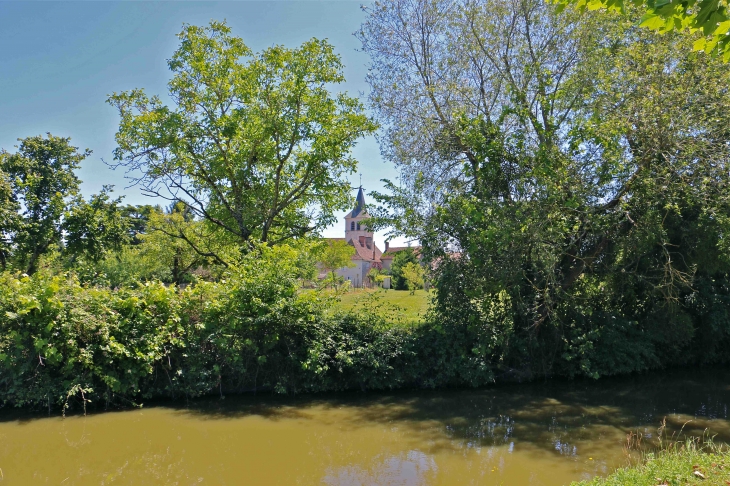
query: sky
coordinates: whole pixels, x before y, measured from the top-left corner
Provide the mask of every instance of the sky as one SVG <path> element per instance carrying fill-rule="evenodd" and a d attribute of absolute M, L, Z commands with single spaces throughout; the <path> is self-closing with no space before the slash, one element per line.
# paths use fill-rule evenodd
<path fill-rule="evenodd" d="M 360 43 L 354 36 L 365 16 L 359 0 L 318 1 L 156 2 L 51 2 L 29 1 L 16 2 L 0 0 L 0 148 L 14 153 L 17 139 L 49 132 L 57 136 L 70 137 L 73 145 L 94 151 L 83 163 L 78 175 L 83 182 L 82 191 L 86 197 L 97 192 L 106 184 L 114 184 L 115 193 L 125 195 L 124 203 L 133 204 L 166 203 L 143 196 L 136 188 L 129 188 L 123 172 L 110 169 L 103 161 L 111 162 L 119 119 L 114 109 L 105 102 L 110 93 L 142 87 L 150 95 L 160 95 L 164 101 L 170 76 L 166 63 L 178 45 L 177 36 L 183 24 L 204 25 L 211 20 L 226 20 L 234 33 L 256 52 L 274 45 L 294 47 L 313 37 L 328 39 L 342 57 L 347 82 L 339 87 L 364 100 L 369 88 L 366 82 L 368 55 L 359 51 Z M 375 136 L 361 140 L 353 153 L 360 163 L 359 171 L 350 177 L 351 186 L 358 187 L 361 173 L 365 192 L 382 189 L 381 179 L 397 180 L 397 169 L 382 160 Z M 345 234 L 343 221 L 323 231 L 324 237 L 340 237 Z M 383 249 L 384 231 L 376 234 L 375 241 Z M 392 245 L 405 244 L 403 239 L 393 239 Z"/>

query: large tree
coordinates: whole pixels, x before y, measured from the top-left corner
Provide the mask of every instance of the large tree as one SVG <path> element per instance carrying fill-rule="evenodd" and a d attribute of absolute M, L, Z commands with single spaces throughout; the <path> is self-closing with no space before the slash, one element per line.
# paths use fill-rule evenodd
<path fill-rule="evenodd" d="M 179 36 L 181 43 L 167 64 L 174 75 L 168 85 L 172 106 L 166 106 L 159 97 L 149 97 L 139 89 L 112 95 L 107 102 L 118 109 L 121 118 L 114 158 L 148 194 L 184 202 L 193 213 L 235 244 L 254 240 L 273 243 L 310 234 L 333 223 L 335 211 L 348 208 L 350 187 L 345 176 L 353 172 L 357 163 L 350 152 L 359 138 L 374 131 L 375 125 L 365 114 L 360 101 L 344 93 L 334 94 L 331 89 L 344 81 L 342 62 L 329 42 L 313 39 L 294 49 L 276 46 L 254 54 L 224 23 L 212 22 L 206 28 L 185 25 Z"/>
<path fill-rule="evenodd" d="M 9 228 L 3 228 L 4 238 L 12 240 L 12 251 L 16 264 L 28 274 L 34 273 L 38 268 L 39 259 L 53 245 L 62 245 L 62 223 L 69 199 L 78 194 L 80 181 L 73 172 L 91 152 L 87 150 L 79 152 L 77 147 L 70 146 L 70 138 L 56 137 L 48 133 L 47 137 L 38 136 L 22 139 L 16 153 L 0 152 L 0 174 L 4 173 L 6 181 L 10 188 L 9 202 L 18 210 L 14 222 Z"/>
<path fill-rule="evenodd" d="M 6 269 L 11 252 L 11 239 L 17 228 L 19 221 L 18 213 L 19 205 L 18 201 L 14 197 L 12 187 L 9 176 L 0 169 L 0 269 Z"/>
<path fill-rule="evenodd" d="M 111 186 L 105 186 L 99 194 L 92 195 L 88 202 L 79 196 L 73 199 L 65 213 L 62 228 L 64 232 L 65 246 L 64 250 L 72 256 L 72 262 L 78 257 L 82 257 L 92 262 L 99 262 L 107 253 L 120 251 L 129 240 L 128 234 L 130 223 L 124 213 L 121 204 L 122 197 L 112 199 L 110 195 L 112 191 Z"/>
<path fill-rule="evenodd" d="M 727 248 L 729 202 L 730 136 L 730 68 L 719 61 L 689 52 L 693 39 L 677 34 L 655 35 L 614 14 L 563 12 L 539 0 L 397 1 L 374 4 L 359 35 L 371 59 L 372 105 L 387 130 L 382 140 L 385 155 L 403 170 L 401 187 L 391 183 L 392 194 L 377 195 L 389 211 L 379 211 L 380 221 L 422 241 L 424 257 L 433 263 L 437 276 L 437 310 L 453 320 L 475 326 L 487 352 L 514 354 L 502 361 L 548 373 L 558 355 L 569 372 L 592 373 L 601 354 L 604 364 L 625 352 L 631 357 L 612 366 L 641 368 L 675 347 L 688 346 L 693 334 L 713 335 L 715 344 L 730 336 L 730 328 L 708 325 L 688 309 L 702 298 L 695 292 L 700 281 L 708 281 L 709 295 L 722 294 L 730 269 Z"/>

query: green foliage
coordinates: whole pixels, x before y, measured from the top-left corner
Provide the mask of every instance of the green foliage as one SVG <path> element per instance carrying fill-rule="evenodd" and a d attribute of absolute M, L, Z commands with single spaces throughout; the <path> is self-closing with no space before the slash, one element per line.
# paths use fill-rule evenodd
<path fill-rule="evenodd" d="M 407 280 L 403 273 L 403 268 L 410 263 L 418 264 L 419 262 L 418 258 L 415 253 L 414 249 L 410 248 L 406 248 L 396 253 L 393 257 L 390 270 L 392 279 L 392 288 L 396 290 L 407 290 L 409 289 Z"/>
<path fill-rule="evenodd" d="M 77 148 L 70 145 L 70 139 L 58 137 L 48 134 L 46 138 L 42 136 L 30 137 L 21 140 L 17 153 L 0 152 L 0 171 L 10 186 L 10 203 L 20 213 L 12 224 L 3 228 L 4 238 L 12 240 L 12 253 L 17 266 L 28 274 L 32 274 L 37 270 L 40 257 L 51 249 L 52 245 L 60 245 L 62 233 L 62 219 L 67 207 L 68 199 L 78 194 L 80 181 L 74 173 L 81 161 L 88 157 L 90 151 L 79 152 Z M 7 187 L 3 190 L 7 193 Z"/>
<path fill-rule="evenodd" d="M 367 276 L 368 280 L 373 284 L 381 287 L 386 277 L 386 276 L 382 269 L 377 267 L 373 267 L 368 271 Z"/>
<path fill-rule="evenodd" d="M 135 245 L 142 243 L 139 235 L 145 234 L 148 230 L 149 219 L 153 213 L 162 213 L 163 209 L 159 206 L 145 205 L 127 205 L 121 209 L 122 214 L 126 222 L 128 229 L 128 240 L 130 244 Z"/>
<path fill-rule="evenodd" d="M 112 251 L 118 251 L 127 240 L 127 224 L 119 206 L 121 199 L 110 200 L 111 187 L 105 186 L 99 195 L 93 195 L 87 203 L 79 194 L 80 181 L 74 172 L 91 152 L 87 150 L 80 154 L 77 148 L 70 145 L 70 139 L 57 137 L 48 134 L 46 138 L 41 136 L 22 139 L 17 153 L 0 152 L 0 262 L 4 269 L 10 264 L 30 275 L 37 271 L 42 258 L 48 257 L 52 260 L 60 256 L 67 257 L 68 264 L 76 264 L 78 259 L 97 263 Z"/>
<path fill-rule="evenodd" d="M 355 248 L 346 241 L 338 239 L 327 239 L 316 254 L 318 261 L 323 268 L 331 273 L 331 281 L 334 286 L 336 280 L 335 275 L 335 271 L 340 268 L 351 268 L 356 266 L 351 257 L 355 254 Z"/>
<path fill-rule="evenodd" d="M 630 467 L 622 468 L 605 477 L 597 477 L 592 480 L 571 483 L 573 486 L 646 486 L 667 485 L 727 485 L 727 470 L 730 466 L 730 453 L 727 448 L 716 445 L 710 441 L 701 444 L 697 439 L 679 443 L 673 443 L 668 447 L 659 451 L 645 454 L 640 463 Z"/>
<path fill-rule="evenodd" d="M 105 187 L 98 195 L 93 195 L 87 203 L 80 197 L 75 198 L 66 212 L 62 226 L 66 238 L 65 251 L 75 258 L 81 257 L 92 262 L 97 262 L 110 252 L 119 251 L 127 241 L 128 233 L 128 224 L 120 206 L 121 198 L 112 201 L 110 197 L 111 187 Z"/>
<path fill-rule="evenodd" d="M 221 257 L 225 258 L 228 250 L 214 237 L 210 233 L 204 222 L 191 220 L 192 214 L 186 214 L 184 205 L 179 204 L 172 207 L 172 211 L 168 213 L 153 211 L 148 215 L 146 233 L 136 236 L 142 242 L 139 246 L 141 258 L 159 263 L 165 270 L 164 281 L 179 284 L 187 283 L 191 281 L 193 271 L 201 267 L 207 267 Z"/>
<path fill-rule="evenodd" d="M 183 289 L 154 282 L 117 290 L 82 285 L 71 275 L 49 275 L 42 271 L 30 276 L 0 274 L 0 402 L 8 405 L 41 408 L 112 405 L 126 405 L 153 397 L 193 397 L 211 393 L 235 393 L 259 388 L 282 393 L 352 389 L 384 389 L 404 386 L 481 385 L 494 379 L 490 369 L 474 350 L 483 349 L 482 338 L 447 325 L 392 323 L 393 316 L 369 305 L 355 312 L 334 311 L 332 298 L 319 291 L 301 291 L 298 286 L 297 250 L 287 246 L 257 246 L 219 282 L 200 281 Z"/>
<path fill-rule="evenodd" d="M 725 62 L 730 61 L 730 11 L 726 0 L 683 0 L 677 1 L 663 0 L 554 0 L 562 6 L 572 5 L 579 10 L 594 10 L 602 8 L 621 11 L 627 13 L 631 6 L 638 6 L 645 12 L 640 21 L 640 26 L 663 33 L 687 30 L 691 32 L 699 32 L 703 35 L 694 42 L 693 49 L 722 56 Z"/>
<path fill-rule="evenodd" d="M 597 376 L 649 369 L 670 364 L 725 360 L 711 344 L 706 352 L 700 345 L 714 339 L 721 348 L 727 345 L 728 322 L 719 302 L 725 302 L 730 274 L 726 239 L 730 206 L 727 175 L 730 164 L 728 140 L 730 68 L 719 60 L 687 52 L 693 40 L 678 34 L 657 35 L 630 25 L 617 13 L 557 14 L 555 6 L 538 1 L 506 2 L 483 0 L 477 2 L 377 3 L 359 35 L 373 59 L 371 98 L 384 125 L 388 125 L 386 154 L 405 174 L 402 188 L 390 185 L 393 195 L 378 195 L 380 224 L 397 222 L 400 233 L 421 240 L 423 257 L 435 271 L 436 312 L 441 321 L 479 337 L 479 353 L 488 369 L 521 375 Z M 712 312 L 699 303 L 712 302 Z"/>
<path fill-rule="evenodd" d="M 11 253 L 12 235 L 18 230 L 18 226 L 20 222 L 18 211 L 20 206 L 18 201 L 13 197 L 12 185 L 8 174 L 4 172 L 2 167 L 0 167 L 0 270 L 6 270 Z"/>
<path fill-rule="evenodd" d="M 424 288 L 424 274 L 423 267 L 418 263 L 408 262 L 401 268 L 402 278 L 406 281 L 408 289 L 413 295 L 416 290 Z"/>
<path fill-rule="evenodd" d="M 97 285 L 116 289 L 124 287 L 134 288 L 143 283 L 155 281 L 170 282 L 172 278 L 169 267 L 165 262 L 150 256 L 141 245 L 127 245 L 118 252 L 109 255 L 98 263 L 90 264 L 78 263 L 73 269 L 82 283 L 89 285 Z"/>
<path fill-rule="evenodd" d="M 292 360 L 287 349 L 314 319 L 321 314 L 328 301 L 313 294 L 297 295 L 295 256 L 292 249 L 260 247 L 219 284 L 202 282 L 184 290 L 153 283 L 116 291 L 81 286 L 74 277 L 50 276 L 39 273 L 31 277 L 3 274 L 0 289 L 0 391 L 3 401 L 19 405 L 51 406 L 65 402 L 69 391 L 77 386 L 93 391 L 92 399 L 109 401 L 156 396 L 194 396 L 209 392 L 225 377 L 229 388 L 257 386 L 286 387 L 288 373 L 296 375 L 300 363 Z"/>
<path fill-rule="evenodd" d="M 357 163 L 350 153 L 358 138 L 374 132 L 376 126 L 365 114 L 361 103 L 355 98 L 342 94 L 332 95 L 330 87 L 344 82 L 342 61 L 326 41 L 313 39 L 294 49 L 276 46 L 255 54 L 223 23 L 212 22 L 206 28 L 185 25 L 179 36 L 181 42 L 168 63 L 173 76 L 169 84 L 169 95 L 177 104 L 173 107 L 164 106 L 158 97 L 149 97 L 140 89 L 112 95 L 107 102 L 118 109 L 121 119 L 116 138 L 115 160 L 122 166 L 141 174 L 137 181 L 150 193 L 181 199 L 199 220 L 204 220 L 221 233 L 220 237 L 239 245 L 248 241 L 277 242 L 306 235 L 333 223 L 335 211 L 347 208 L 350 202 L 349 185 L 345 177 L 354 171 Z"/>

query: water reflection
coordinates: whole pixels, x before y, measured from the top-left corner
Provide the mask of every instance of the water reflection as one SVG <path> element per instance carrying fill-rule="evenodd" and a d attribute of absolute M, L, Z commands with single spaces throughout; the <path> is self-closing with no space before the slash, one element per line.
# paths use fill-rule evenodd
<path fill-rule="evenodd" d="M 413 450 L 397 455 L 383 458 L 377 457 L 367 469 L 360 465 L 348 465 L 339 467 L 327 473 L 322 480 L 324 484 L 335 486 L 343 486 L 373 484 L 382 484 L 404 486 L 414 486 L 426 484 L 433 480 L 438 469 L 434 458 L 417 450 Z"/>
<path fill-rule="evenodd" d="M 5 478 L 2 484 L 248 484 L 382 484 L 405 485 L 438 484 L 513 484 L 556 485 L 609 472 L 626 461 L 623 449 L 628 431 L 641 432 L 646 444 L 654 440 L 661 421 L 665 416 L 668 434 L 700 435 L 708 428 L 718 440 L 730 442 L 730 425 L 727 408 L 730 398 L 726 369 L 707 369 L 700 372 L 671 372 L 619 379 L 501 386 L 480 390 L 425 391 L 382 394 L 360 393 L 296 398 L 233 397 L 194 401 L 190 407 L 169 403 L 139 410 L 93 414 L 89 417 L 41 418 L 5 411 L 0 414 L 0 466 Z"/>

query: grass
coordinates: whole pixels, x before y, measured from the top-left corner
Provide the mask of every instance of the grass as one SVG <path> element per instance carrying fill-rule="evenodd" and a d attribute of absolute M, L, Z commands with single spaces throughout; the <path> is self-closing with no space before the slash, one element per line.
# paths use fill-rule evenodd
<path fill-rule="evenodd" d="M 340 299 L 340 307 L 344 310 L 356 310 L 359 308 L 369 306 L 377 306 L 394 314 L 404 322 L 412 323 L 422 320 L 428 310 L 430 298 L 432 292 L 421 290 L 416 291 L 413 295 L 408 291 L 387 290 L 379 289 L 356 289 L 343 294 Z"/>
<path fill-rule="evenodd" d="M 674 443 L 669 447 L 656 453 L 645 454 L 639 464 L 618 470 L 606 477 L 598 477 L 588 481 L 573 483 L 572 486 L 681 486 L 690 485 L 723 486 L 730 485 L 730 452 L 727 447 L 720 447 L 709 441 L 701 443 L 696 439 L 681 443 Z"/>

